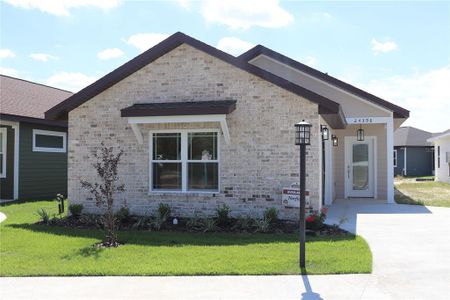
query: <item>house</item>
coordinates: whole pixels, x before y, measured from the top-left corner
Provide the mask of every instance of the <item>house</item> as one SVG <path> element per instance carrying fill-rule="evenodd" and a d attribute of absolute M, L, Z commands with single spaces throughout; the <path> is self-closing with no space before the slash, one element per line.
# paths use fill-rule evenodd
<path fill-rule="evenodd" d="M 40 84 L 0 74 L 0 183 L 1 199 L 51 199 L 58 193 L 66 194 L 67 186 L 67 121 L 61 121 L 45 120 L 44 115 L 45 111 L 72 95 L 72 93 Z"/>
<path fill-rule="evenodd" d="M 437 181 L 446 182 L 450 183 L 450 129 L 443 132 L 435 134 L 430 138 L 427 141 L 434 144 L 435 168 L 435 180 Z"/>
<path fill-rule="evenodd" d="M 399 127 L 394 133 L 394 176 L 431 176 L 434 172 L 434 153 L 433 144 L 427 141 L 427 139 L 432 137 L 432 133 L 412 127 Z"/>
<path fill-rule="evenodd" d="M 226 203 L 235 215 L 260 215 L 267 207 L 277 207 L 281 218 L 294 219 L 298 218 L 298 209 L 282 204 L 282 189 L 299 182 L 299 148 L 294 143 L 294 124 L 304 119 L 312 124 L 311 143 L 307 149 L 306 167 L 307 171 L 306 186 L 309 193 L 309 205 L 316 209 L 337 199 L 365 198 L 382 200 L 393 204 L 393 132 L 409 115 L 409 111 L 284 56 L 262 46 L 257 46 L 239 57 L 235 57 L 182 33 L 175 34 L 128 62 L 46 112 L 46 117 L 53 120 L 68 120 L 69 130 L 68 194 L 70 201 L 83 203 L 88 212 L 96 210 L 92 196 L 81 188 L 80 180 L 95 181 L 97 177 L 92 165 L 92 152 L 102 144 L 122 149 L 125 153 L 119 167 L 119 175 L 126 190 L 119 198 L 120 206 L 125 202 L 133 213 L 143 213 L 155 209 L 160 202 L 168 203 L 177 215 L 213 215 L 218 205 Z M 365 135 L 359 142 L 356 135 L 357 130 Z"/>

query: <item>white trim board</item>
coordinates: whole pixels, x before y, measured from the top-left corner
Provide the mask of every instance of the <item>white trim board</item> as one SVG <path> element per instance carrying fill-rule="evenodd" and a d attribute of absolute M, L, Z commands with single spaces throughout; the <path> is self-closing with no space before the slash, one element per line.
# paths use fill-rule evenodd
<path fill-rule="evenodd" d="M 142 133 L 138 125 L 141 124 L 155 124 L 178 123 L 195 123 L 216 122 L 220 123 L 221 128 L 224 139 L 227 145 L 230 143 L 230 137 L 229 130 L 225 114 L 215 114 L 211 115 L 189 115 L 167 116 L 155 116 L 133 117 L 128 117 L 128 121 L 137 139 L 139 144 L 143 144 L 143 138 Z"/>
<path fill-rule="evenodd" d="M 20 142 L 19 144 L 20 132 L 20 123 L 18 122 L 14 122 L 2 120 L 0 120 L 0 125 L 11 126 L 14 131 L 14 168 L 13 189 L 13 197 L 14 199 L 18 199 L 19 191 L 19 148 Z"/>
<path fill-rule="evenodd" d="M 32 132 L 32 151 L 35 152 L 48 152 L 61 153 L 65 153 L 67 148 L 67 132 L 53 131 L 37 129 L 33 129 Z M 62 148 L 52 147 L 40 147 L 36 146 L 36 135 L 54 136 L 63 138 L 63 146 Z"/>
<path fill-rule="evenodd" d="M 1 146 L 2 146 L 0 150 L 2 155 L 2 168 L 0 171 L 0 178 L 6 178 L 7 172 L 7 140 L 8 142 L 7 135 L 7 127 L 2 127 L 0 128 L 1 138 Z"/>

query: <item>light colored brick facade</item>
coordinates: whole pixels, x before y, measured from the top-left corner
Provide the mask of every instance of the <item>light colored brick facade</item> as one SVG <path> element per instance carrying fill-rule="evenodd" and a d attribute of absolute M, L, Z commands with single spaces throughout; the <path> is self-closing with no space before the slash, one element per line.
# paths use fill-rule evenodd
<path fill-rule="evenodd" d="M 69 113 L 69 141 L 68 196 L 71 202 L 83 203 L 86 210 L 94 212 L 96 208 L 90 194 L 81 188 L 80 180 L 96 181 L 96 176 L 92 164 L 92 152 L 100 147 L 100 143 L 122 149 L 124 153 L 119 170 L 121 182 L 125 184 L 126 192 L 118 195 L 116 203 L 119 208 L 125 202 L 134 214 L 153 213 L 160 202 L 168 203 L 177 216 L 209 216 L 214 214 L 217 206 L 224 203 L 230 206 L 232 215 L 259 217 L 267 207 L 277 207 L 281 218 L 297 219 L 298 209 L 286 208 L 280 204 L 282 188 L 298 181 L 299 165 L 299 149 L 294 144 L 294 123 L 304 119 L 312 124 L 312 144 L 308 147 L 306 184 L 311 196 L 311 203 L 317 209 L 320 205 L 320 177 L 319 124 L 318 105 L 185 44 L 183 44 L 86 102 Z M 149 193 L 149 131 L 153 129 L 220 128 L 219 124 L 211 123 L 140 125 L 145 142 L 140 145 L 125 118 L 120 117 L 120 110 L 136 103 L 220 100 L 225 99 L 237 100 L 237 109 L 227 116 L 231 142 L 226 144 L 220 135 L 220 168 L 219 175 L 220 193 L 213 194 L 197 193 Z"/>

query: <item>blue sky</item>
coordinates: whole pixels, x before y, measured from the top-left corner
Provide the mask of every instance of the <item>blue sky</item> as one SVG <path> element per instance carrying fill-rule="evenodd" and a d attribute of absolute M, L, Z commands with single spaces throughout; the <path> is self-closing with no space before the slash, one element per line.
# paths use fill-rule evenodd
<path fill-rule="evenodd" d="M 214 46 L 236 55 L 256 44 L 262 44 L 266 46 L 357 86 L 411 110 L 411 117 L 406 124 L 432 131 L 442 131 L 450 127 L 450 2 L 399 2 L 283 1 L 270 0 L 194 1 L 187 0 L 169 1 L 71 0 L 50 1 L 26 0 L 2 0 L 1 5 L 1 43 L 0 47 L 1 73 L 76 91 L 109 72 L 176 31 L 181 31 Z"/>

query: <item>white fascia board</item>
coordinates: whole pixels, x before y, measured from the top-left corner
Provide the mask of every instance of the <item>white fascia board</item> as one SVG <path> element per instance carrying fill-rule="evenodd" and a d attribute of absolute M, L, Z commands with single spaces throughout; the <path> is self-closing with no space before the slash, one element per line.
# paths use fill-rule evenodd
<path fill-rule="evenodd" d="M 449 137 L 450 136 L 450 132 L 448 132 L 446 133 L 432 137 L 428 139 L 427 138 L 427 142 L 433 142 L 440 139 L 447 137 Z"/>
<path fill-rule="evenodd" d="M 188 115 L 166 116 L 152 116 L 132 117 L 128 117 L 128 122 L 131 126 L 134 133 L 139 143 L 142 144 L 143 140 L 142 134 L 137 124 L 155 124 L 178 123 L 193 123 L 212 122 L 216 122 L 220 123 L 225 142 L 228 144 L 230 143 L 230 136 L 225 114 L 214 114 L 212 115 Z"/>

